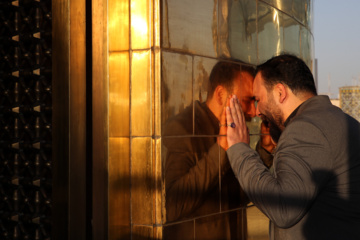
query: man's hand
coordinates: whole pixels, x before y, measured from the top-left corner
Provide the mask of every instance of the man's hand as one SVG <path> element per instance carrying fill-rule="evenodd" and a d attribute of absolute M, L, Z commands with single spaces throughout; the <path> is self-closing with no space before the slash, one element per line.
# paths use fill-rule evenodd
<path fill-rule="evenodd" d="M 226 112 L 225 107 L 222 114 L 221 113 L 220 122 L 220 126 L 219 135 L 220 135 L 217 139 L 218 144 L 226 151 L 228 148 L 227 138 L 226 136 L 227 132 L 226 117 Z"/>
<path fill-rule="evenodd" d="M 245 119 L 244 114 L 240 105 L 238 99 L 235 94 L 230 100 L 226 109 L 227 132 L 227 137 L 228 147 L 230 147 L 235 144 L 241 142 L 243 142 L 249 144 L 250 140 L 250 137 L 248 128 L 247 128 Z M 231 125 L 232 123 L 233 127 L 229 125 Z"/>

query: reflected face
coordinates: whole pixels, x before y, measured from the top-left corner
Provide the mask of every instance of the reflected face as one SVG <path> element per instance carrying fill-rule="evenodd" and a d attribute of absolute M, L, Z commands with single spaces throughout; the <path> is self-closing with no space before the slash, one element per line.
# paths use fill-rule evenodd
<path fill-rule="evenodd" d="M 264 84 L 264 80 L 261 75 L 261 73 L 258 73 L 255 78 L 254 82 L 253 91 L 255 101 L 257 101 L 256 114 L 258 116 L 267 124 L 269 124 L 270 134 L 274 141 L 277 142 L 282 130 L 284 127 L 282 118 L 283 114 L 281 109 L 276 105 L 272 91 L 268 92 Z"/>
<path fill-rule="evenodd" d="M 254 78 L 249 73 L 245 72 L 240 72 L 242 73 L 239 73 L 234 81 L 233 93 L 231 94 L 235 94 L 239 100 L 241 104 L 242 109 L 244 113 L 246 121 L 250 121 L 252 117 L 256 117 L 255 102 L 253 95 L 253 88 Z"/>

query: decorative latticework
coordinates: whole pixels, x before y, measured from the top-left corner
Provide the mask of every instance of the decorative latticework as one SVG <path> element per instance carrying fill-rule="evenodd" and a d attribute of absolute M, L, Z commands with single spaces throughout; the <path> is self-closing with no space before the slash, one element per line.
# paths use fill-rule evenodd
<path fill-rule="evenodd" d="M 20 0 L 16 1 L 2 0 L 0 4 L 0 239 L 51 239 L 51 231 L 52 179 L 52 150 L 51 146 L 52 136 L 52 89 L 51 85 L 52 51 L 52 41 L 51 0 Z"/>

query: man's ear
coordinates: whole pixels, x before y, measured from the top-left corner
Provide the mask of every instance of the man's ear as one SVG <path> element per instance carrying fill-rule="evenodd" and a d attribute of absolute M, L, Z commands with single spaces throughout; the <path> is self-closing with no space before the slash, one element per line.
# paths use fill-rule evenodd
<path fill-rule="evenodd" d="M 275 92 L 275 95 L 280 103 L 282 103 L 287 99 L 288 95 L 288 89 L 285 87 L 286 86 L 280 83 L 279 83 L 277 84 L 276 84 L 274 88 Z"/>
<path fill-rule="evenodd" d="M 226 102 L 227 98 L 227 90 L 223 87 L 224 86 L 218 85 L 215 90 L 214 92 L 214 96 L 216 101 L 220 106 L 224 106 Z"/>

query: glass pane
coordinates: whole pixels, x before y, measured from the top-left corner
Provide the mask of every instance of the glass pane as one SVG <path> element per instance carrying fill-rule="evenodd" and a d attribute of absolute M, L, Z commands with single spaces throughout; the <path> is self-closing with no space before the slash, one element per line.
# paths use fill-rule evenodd
<path fill-rule="evenodd" d="M 191 0 L 184 0 L 180 1 L 176 0 L 163 0 L 163 10 L 162 19 L 164 33 L 162 41 L 164 47 L 180 50 L 184 52 L 214 57 L 216 56 L 217 34 L 217 1 L 199 0 L 195 1 Z"/>
<path fill-rule="evenodd" d="M 257 64 L 257 50 L 256 27 L 256 1 L 250 0 L 228 0 L 226 1 L 220 1 L 221 10 L 219 13 L 219 36 L 220 56 L 223 56 L 238 60 L 246 63 Z"/>
<path fill-rule="evenodd" d="M 259 2 L 258 7 L 258 37 L 259 47 L 259 64 L 267 60 L 276 55 L 279 55 L 283 50 L 283 30 L 281 25 L 282 19 L 282 13 L 274 8 L 267 5 Z"/>
<path fill-rule="evenodd" d="M 168 118 L 176 115 L 182 111 L 192 103 L 192 76 L 193 72 L 192 65 L 192 57 L 188 55 L 166 52 L 162 51 L 162 83 L 161 90 L 162 94 L 161 98 L 162 104 L 162 123 L 165 123 Z"/>

